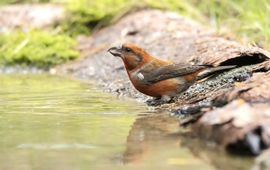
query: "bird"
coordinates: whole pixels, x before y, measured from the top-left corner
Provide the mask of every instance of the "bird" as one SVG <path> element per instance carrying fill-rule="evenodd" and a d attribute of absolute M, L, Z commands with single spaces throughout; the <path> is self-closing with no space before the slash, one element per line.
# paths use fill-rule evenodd
<path fill-rule="evenodd" d="M 219 71 L 231 69 L 235 67 L 234 65 L 226 66 L 219 66 L 215 67 L 211 65 L 196 65 L 185 63 L 176 63 L 167 60 L 163 60 L 153 56 L 144 49 L 135 44 L 129 43 L 125 43 L 117 47 L 112 47 L 108 49 L 109 53 L 116 57 L 120 57 L 122 60 L 129 78 L 134 87 L 140 92 L 148 96 L 154 97 L 155 100 L 159 100 L 167 102 L 171 100 L 174 97 L 184 92 L 193 84 L 197 81 L 205 79 L 208 76 Z"/>

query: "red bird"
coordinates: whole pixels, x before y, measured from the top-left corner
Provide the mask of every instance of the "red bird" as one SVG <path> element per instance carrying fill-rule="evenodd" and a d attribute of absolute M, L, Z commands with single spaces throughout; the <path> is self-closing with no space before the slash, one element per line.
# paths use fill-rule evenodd
<path fill-rule="evenodd" d="M 108 50 L 113 56 L 119 57 L 123 60 L 126 70 L 131 82 L 138 91 L 149 96 L 155 97 L 158 99 L 163 99 L 168 100 L 186 90 L 197 80 L 200 80 L 217 71 L 233 68 L 236 66 L 223 66 L 215 67 L 208 65 L 202 65 L 176 64 L 169 61 L 159 59 L 152 56 L 142 48 L 135 45 L 126 43 L 119 47 L 113 47 Z"/>

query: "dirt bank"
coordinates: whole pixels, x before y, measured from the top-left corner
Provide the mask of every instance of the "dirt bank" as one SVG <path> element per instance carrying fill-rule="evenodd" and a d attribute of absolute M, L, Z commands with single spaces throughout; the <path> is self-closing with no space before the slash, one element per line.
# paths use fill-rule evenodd
<path fill-rule="evenodd" d="M 107 49 L 112 46 L 124 42 L 130 42 L 138 44 L 155 56 L 177 62 L 185 62 L 197 64 L 228 65 L 237 65 L 237 68 L 220 74 L 206 81 L 194 84 L 184 93 L 179 98 L 175 103 L 159 106 L 159 108 L 169 110 L 183 118 L 179 120 L 183 126 L 191 123 L 193 130 L 193 134 L 207 140 L 212 140 L 223 146 L 229 150 L 239 150 L 251 154 L 258 154 L 270 146 L 270 94 L 267 88 L 270 88 L 270 70 L 269 53 L 257 47 L 244 46 L 236 42 L 218 35 L 213 31 L 200 25 L 195 22 L 188 20 L 174 13 L 155 10 L 144 10 L 125 16 L 118 22 L 95 33 L 89 37 L 80 37 L 78 49 L 79 47 L 83 56 L 80 60 L 61 66 L 57 68 L 58 73 L 70 74 L 76 78 L 87 80 L 94 79 L 98 80 L 104 87 L 108 91 L 120 95 L 125 95 L 145 101 L 148 98 L 137 92 L 131 85 L 123 68 L 122 62 L 107 53 Z"/>

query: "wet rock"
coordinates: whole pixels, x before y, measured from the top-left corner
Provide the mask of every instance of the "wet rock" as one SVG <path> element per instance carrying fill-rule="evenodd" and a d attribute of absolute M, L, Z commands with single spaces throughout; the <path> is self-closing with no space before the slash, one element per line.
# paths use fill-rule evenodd
<path fill-rule="evenodd" d="M 9 31 L 15 28 L 20 28 L 23 30 L 27 30 L 33 28 L 45 28 L 52 25 L 57 23 L 64 19 L 64 7 L 60 6 L 61 5 L 45 4 L 22 4 L 20 5 L 14 5 L 4 6 L 0 8 L 0 33 Z"/>
<path fill-rule="evenodd" d="M 232 152 L 239 152 L 252 154 L 256 155 L 266 148 L 270 145 L 269 141 L 270 133 L 269 128 L 270 122 L 269 111 L 270 113 L 269 104 L 254 104 L 248 103 L 241 99 L 236 99 L 238 100 L 234 100 L 225 106 L 220 108 L 217 108 L 209 112 L 206 112 L 193 126 L 193 133 L 205 139 L 210 139 L 216 142 L 225 147 Z"/>

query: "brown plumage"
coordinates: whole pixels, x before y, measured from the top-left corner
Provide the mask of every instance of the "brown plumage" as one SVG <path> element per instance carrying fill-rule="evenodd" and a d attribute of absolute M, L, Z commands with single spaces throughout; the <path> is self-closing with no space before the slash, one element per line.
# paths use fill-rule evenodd
<path fill-rule="evenodd" d="M 197 80 L 204 78 L 208 75 L 214 72 L 227 69 L 233 68 L 236 66 L 224 66 L 214 67 L 207 65 L 202 65 L 176 64 L 169 61 L 159 59 L 152 56 L 143 49 L 133 44 L 126 43 L 119 47 L 113 47 L 108 50 L 112 55 L 119 57 L 123 60 L 126 70 L 131 81 L 135 88 L 142 93 L 150 96 L 158 98 L 165 97 L 173 97 L 180 93 L 184 91 Z"/>

